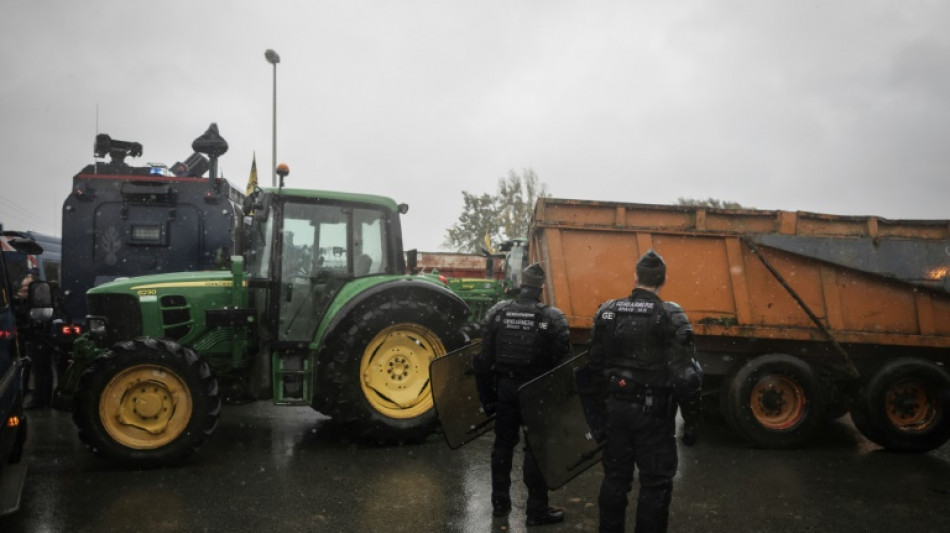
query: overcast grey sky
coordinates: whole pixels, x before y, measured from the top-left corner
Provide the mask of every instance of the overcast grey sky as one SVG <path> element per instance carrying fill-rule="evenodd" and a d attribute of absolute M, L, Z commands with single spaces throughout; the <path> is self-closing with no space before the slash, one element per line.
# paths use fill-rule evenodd
<path fill-rule="evenodd" d="M 61 207 L 75 173 L 91 161 L 96 131 L 145 146 L 136 164 L 183 161 L 191 152 L 190 143 L 214 121 L 231 146 L 219 164 L 227 180 L 244 187 L 255 150 L 262 181 L 270 182 L 272 69 L 263 56 L 268 47 L 278 51 L 278 160 L 290 165 L 289 186 L 384 194 L 411 206 L 404 220 L 405 246 L 435 251 L 462 208 L 461 191 L 492 192 L 509 169 L 533 168 L 554 197 L 674 204 L 678 197 L 714 197 L 760 208 L 905 218 L 950 218 L 950 2 L 939 0 L 768 1 L 762 0 L 596 1 L 519 0 L 495 1 L 220 1 L 0 0 L 0 153 L 3 163 L 0 220 L 7 229 L 32 229 L 59 235 Z"/>

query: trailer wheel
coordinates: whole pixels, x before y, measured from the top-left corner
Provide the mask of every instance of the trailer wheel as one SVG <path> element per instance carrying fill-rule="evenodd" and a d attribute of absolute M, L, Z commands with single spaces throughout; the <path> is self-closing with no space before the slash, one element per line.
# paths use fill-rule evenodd
<path fill-rule="evenodd" d="M 339 330 L 328 343 L 320 378 L 321 410 L 335 419 L 352 427 L 357 434 L 373 437 L 383 441 L 414 441 L 424 439 L 434 428 L 437 422 L 430 386 L 429 363 L 462 343 L 463 338 L 453 325 L 451 317 L 433 304 L 408 299 L 392 300 L 370 307 Z"/>
<path fill-rule="evenodd" d="M 768 448 L 789 448 L 801 445 L 824 420 L 827 406 L 826 394 L 819 380 L 808 364 L 797 358 L 783 354 L 769 354 L 752 359 L 737 371 L 728 386 L 728 395 L 723 405 L 725 418 L 742 437 L 756 445 Z"/>
<path fill-rule="evenodd" d="M 95 359 L 80 379 L 74 400 L 73 417 L 79 431 L 79 438 L 97 456 L 116 461 L 148 467 L 176 463 L 198 450 L 217 425 L 221 405 L 217 383 L 207 364 L 190 349 L 171 341 L 143 338 L 117 344 Z"/>
<path fill-rule="evenodd" d="M 856 400 L 852 406 L 852 418 L 857 428 L 870 440 L 892 451 L 918 453 L 930 451 L 941 446 L 950 439 L 950 374 L 931 362 L 917 359 L 904 358 L 887 363 L 875 372 L 859 392 Z"/>

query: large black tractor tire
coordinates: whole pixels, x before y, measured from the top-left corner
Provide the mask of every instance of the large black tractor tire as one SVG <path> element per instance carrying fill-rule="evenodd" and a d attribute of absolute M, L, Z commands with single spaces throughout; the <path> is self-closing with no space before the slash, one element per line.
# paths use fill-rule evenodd
<path fill-rule="evenodd" d="M 177 463 L 198 450 L 213 432 L 218 422 L 221 406 L 217 383 L 206 362 L 190 349 L 171 341 L 142 338 L 117 344 L 96 358 L 80 379 L 74 400 L 73 415 L 80 439 L 98 457 L 136 466 L 151 467 Z"/>
<path fill-rule="evenodd" d="M 750 360 L 735 373 L 728 385 L 727 397 L 722 405 L 726 420 L 744 439 L 757 446 L 765 448 L 794 448 L 802 445 L 826 419 L 827 399 L 826 388 L 809 365 L 800 359 L 784 354 L 768 354 Z"/>
<path fill-rule="evenodd" d="M 851 407 L 852 420 L 861 433 L 871 441 L 892 451 L 915 453 L 923 453 L 940 447 L 950 439 L 950 375 L 944 370 L 929 361 L 910 358 L 902 358 L 887 363 L 875 372 L 859 391 Z"/>
<path fill-rule="evenodd" d="M 346 320 L 330 338 L 321 359 L 318 392 L 313 406 L 358 434 L 381 442 L 422 441 L 437 425 L 437 416 L 432 398 L 428 363 L 462 345 L 465 338 L 452 315 L 431 302 L 414 300 L 409 297 L 395 299 L 377 300 Z"/>

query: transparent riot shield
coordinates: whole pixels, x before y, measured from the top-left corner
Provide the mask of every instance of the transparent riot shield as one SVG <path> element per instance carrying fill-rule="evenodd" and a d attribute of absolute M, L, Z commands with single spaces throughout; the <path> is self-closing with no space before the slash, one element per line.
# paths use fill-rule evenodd
<path fill-rule="evenodd" d="M 473 369 L 473 359 L 481 350 L 481 343 L 477 341 L 472 344 L 433 360 L 429 368 L 434 403 L 441 423 L 443 434 L 449 447 L 455 449 L 473 440 L 494 427 L 494 416 L 487 414 L 483 408 L 479 392 L 479 384 Z"/>
<path fill-rule="evenodd" d="M 571 359 L 548 372 L 523 385 L 519 390 L 519 400 L 526 439 L 536 459 L 549 489 L 555 490 L 600 461 L 603 447 L 594 439 L 595 429 L 602 426 L 589 382 L 588 360 L 586 352 Z"/>

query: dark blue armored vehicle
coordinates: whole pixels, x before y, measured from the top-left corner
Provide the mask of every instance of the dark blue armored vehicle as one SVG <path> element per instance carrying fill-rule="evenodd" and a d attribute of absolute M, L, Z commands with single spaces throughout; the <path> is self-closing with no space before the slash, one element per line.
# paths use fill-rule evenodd
<path fill-rule="evenodd" d="M 125 157 L 140 157 L 143 150 L 140 143 L 116 140 L 103 133 L 96 137 L 95 154 L 97 158 L 111 158 L 87 166 L 73 178 L 72 190 L 63 205 L 62 226 L 62 283 L 65 311 L 74 322 L 81 323 L 86 315 L 86 290 L 116 278 L 156 273 L 207 270 L 217 269 L 233 252 L 232 230 L 241 216 L 239 207 L 245 194 L 217 175 L 217 158 L 227 150 L 227 143 L 218 135 L 217 126 L 213 123 L 206 133 L 196 139 L 192 146 L 195 151 L 184 163 L 131 166 L 125 162 Z"/>

